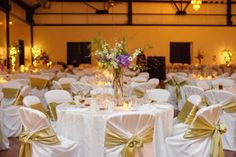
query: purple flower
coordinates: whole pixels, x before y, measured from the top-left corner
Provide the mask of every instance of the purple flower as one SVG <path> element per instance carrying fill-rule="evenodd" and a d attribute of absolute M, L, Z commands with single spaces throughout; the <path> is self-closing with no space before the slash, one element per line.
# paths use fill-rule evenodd
<path fill-rule="evenodd" d="M 117 58 L 117 63 L 122 67 L 128 67 L 130 65 L 129 56 L 127 55 L 119 55 Z"/>

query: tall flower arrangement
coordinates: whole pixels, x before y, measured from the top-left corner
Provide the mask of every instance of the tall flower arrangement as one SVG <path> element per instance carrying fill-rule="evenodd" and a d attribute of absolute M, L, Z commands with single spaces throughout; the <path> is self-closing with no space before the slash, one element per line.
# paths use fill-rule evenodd
<path fill-rule="evenodd" d="M 123 74 L 123 70 L 131 65 L 132 61 L 144 50 L 141 48 L 135 49 L 133 54 L 127 52 L 126 47 L 127 42 L 124 38 L 121 41 L 115 40 L 115 44 L 112 46 L 107 43 L 104 39 L 100 38 L 97 38 L 93 40 L 92 44 L 95 49 L 94 53 L 97 58 L 99 65 L 103 67 L 104 68 L 112 68 L 113 70 L 113 86 L 115 94 L 117 98 L 117 104 L 119 104 L 118 99 L 119 95 L 123 95 L 123 82 L 122 78 Z"/>
<path fill-rule="evenodd" d="M 11 64 L 11 70 L 14 71 L 16 70 L 16 63 L 18 55 L 20 51 L 19 50 L 19 45 L 15 44 L 17 43 L 12 43 L 12 45 L 10 45 L 8 49 L 9 49 L 9 56 Z"/>

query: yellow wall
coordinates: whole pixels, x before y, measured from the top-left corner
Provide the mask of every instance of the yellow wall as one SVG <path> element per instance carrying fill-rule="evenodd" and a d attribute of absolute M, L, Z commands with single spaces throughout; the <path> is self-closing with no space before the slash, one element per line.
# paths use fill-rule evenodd
<path fill-rule="evenodd" d="M 153 55 L 158 56 L 167 56 L 166 61 L 169 62 L 169 42 L 193 42 L 192 48 L 192 59 L 193 63 L 197 63 L 197 61 L 193 56 L 196 56 L 199 50 L 204 51 L 204 56 L 203 63 L 208 64 L 212 63 L 212 59 L 213 55 L 217 55 L 217 63 L 223 63 L 220 55 L 222 50 L 226 48 L 230 49 L 233 53 L 234 57 L 233 61 L 236 62 L 236 27 L 206 27 L 170 26 L 34 26 L 34 45 L 39 46 L 44 50 L 46 50 L 53 61 L 62 61 L 66 62 L 66 55 L 67 51 L 66 44 L 68 42 L 80 42 L 91 41 L 99 33 L 109 42 L 113 42 L 113 38 L 120 38 L 125 37 L 128 41 L 127 48 L 130 53 L 134 49 L 140 47 L 144 47 L 152 46 L 153 48 L 146 51 L 145 54 L 149 56 Z"/>
<path fill-rule="evenodd" d="M 11 5 L 10 18 L 10 22 L 12 22 L 12 24 L 10 24 L 10 44 L 14 43 L 18 44 L 19 40 L 23 40 L 24 41 L 25 51 L 25 65 L 30 65 L 31 63 L 31 40 L 30 29 L 30 25 L 23 21 L 26 19 L 25 10 L 18 6 L 18 5 L 11 1 L 10 3 Z"/>
<path fill-rule="evenodd" d="M 6 52 L 7 48 L 6 47 L 6 21 L 5 23 L 6 19 L 6 16 L 4 12 L 0 11 L 0 59 L 6 59 Z"/>

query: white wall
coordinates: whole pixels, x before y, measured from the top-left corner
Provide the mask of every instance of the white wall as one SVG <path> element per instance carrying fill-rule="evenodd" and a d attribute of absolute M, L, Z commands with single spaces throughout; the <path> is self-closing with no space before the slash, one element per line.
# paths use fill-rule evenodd
<path fill-rule="evenodd" d="M 43 50 L 47 51 L 50 57 L 54 61 L 62 61 L 66 62 L 66 55 L 67 51 L 66 44 L 68 42 L 78 42 L 91 41 L 99 32 L 108 42 L 112 43 L 114 40 L 114 38 L 120 38 L 125 37 L 128 41 L 127 48 L 130 53 L 134 49 L 140 47 L 144 47 L 153 46 L 153 48 L 146 51 L 145 54 L 149 56 L 153 55 L 158 56 L 166 56 L 166 61 L 169 62 L 169 42 L 193 42 L 192 50 L 192 59 L 193 63 L 197 63 L 197 61 L 193 56 L 196 56 L 199 50 L 204 50 L 204 56 L 203 63 L 208 64 L 212 63 L 212 57 L 217 54 L 217 63 L 222 63 L 221 51 L 225 48 L 230 49 L 233 53 L 234 57 L 233 61 L 236 62 L 236 27 L 200 27 L 192 26 L 194 27 L 182 26 L 34 26 L 34 45 L 40 46 Z"/>

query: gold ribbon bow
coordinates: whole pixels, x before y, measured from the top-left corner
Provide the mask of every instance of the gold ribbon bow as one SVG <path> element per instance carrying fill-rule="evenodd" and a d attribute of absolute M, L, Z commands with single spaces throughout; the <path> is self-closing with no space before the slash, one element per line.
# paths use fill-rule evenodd
<path fill-rule="evenodd" d="M 53 102 L 52 102 L 48 104 L 49 114 L 50 114 L 50 118 L 52 121 L 56 121 L 57 119 L 56 107 L 60 104 Z"/>
<path fill-rule="evenodd" d="M 4 95 L 4 97 L 10 99 L 17 98 L 18 94 L 19 96 L 20 89 L 12 88 L 3 88 L 2 91 Z"/>
<path fill-rule="evenodd" d="M 60 144 L 60 142 L 55 133 L 51 127 L 47 127 L 34 133 L 32 133 L 28 131 L 23 131 L 20 136 L 19 139 L 21 141 L 21 145 L 20 150 L 19 157 L 32 157 L 32 152 L 31 141 L 36 141 L 44 144 L 51 145 L 55 145 Z"/>
<path fill-rule="evenodd" d="M 41 103 L 36 103 L 38 104 L 34 104 L 30 105 L 30 108 L 37 110 L 43 113 L 48 117 L 48 115 L 45 109 Z"/>
<path fill-rule="evenodd" d="M 44 79 L 40 78 L 35 78 L 31 77 L 30 80 L 31 86 L 32 88 L 36 88 L 40 90 L 45 88 L 48 87 L 49 83 L 49 80 Z"/>
<path fill-rule="evenodd" d="M 145 133 L 145 135 L 141 136 L 137 135 L 133 135 L 132 137 L 128 139 L 125 137 L 108 129 L 106 130 L 105 143 L 105 147 L 109 147 L 108 148 L 117 146 L 121 145 L 125 145 L 123 149 L 122 150 L 121 157 L 134 157 L 135 155 L 135 150 L 139 148 L 143 147 L 144 143 L 151 143 L 153 139 L 153 133 L 154 129 L 152 128 Z"/>
<path fill-rule="evenodd" d="M 236 111 L 236 101 L 232 102 L 226 104 L 222 106 L 222 109 L 226 112 L 231 113 L 235 113 Z"/>
<path fill-rule="evenodd" d="M 211 153 L 212 157 L 224 157 L 224 153 L 223 146 L 221 139 L 221 134 L 225 133 L 227 131 L 226 127 L 222 124 L 216 124 L 215 126 L 211 124 L 205 119 L 202 117 L 198 116 L 193 122 L 185 133 L 184 136 L 184 138 L 194 139 L 203 137 L 212 136 L 211 149 Z"/>
<path fill-rule="evenodd" d="M 183 107 L 179 113 L 177 117 L 177 119 L 180 121 L 178 122 L 184 123 L 188 115 L 191 111 L 194 105 L 195 104 L 193 104 L 187 100 L 186 101 Z"/>

